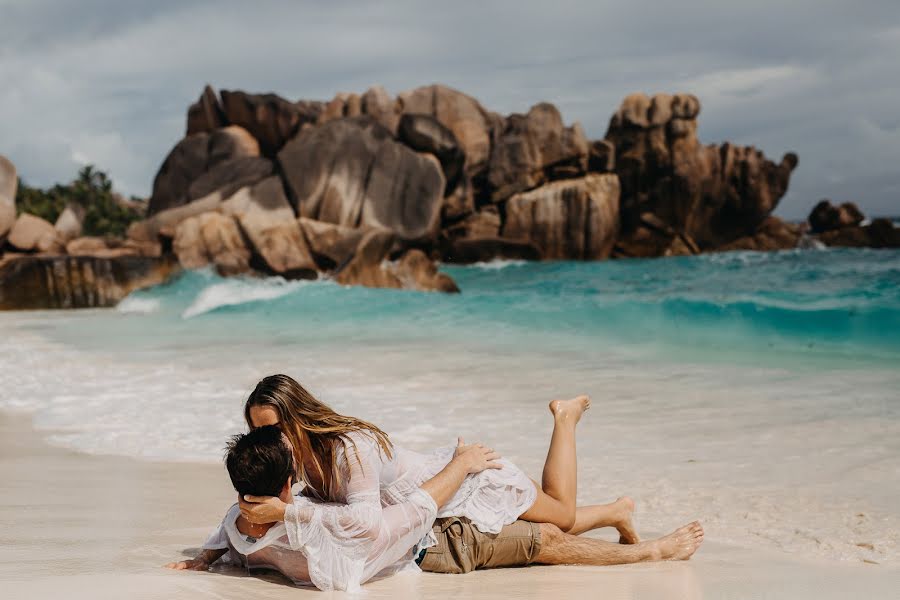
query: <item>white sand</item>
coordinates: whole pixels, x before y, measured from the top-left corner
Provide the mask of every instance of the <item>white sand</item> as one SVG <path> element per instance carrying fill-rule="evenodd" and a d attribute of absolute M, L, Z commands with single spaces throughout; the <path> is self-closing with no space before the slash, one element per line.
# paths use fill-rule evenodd
<path fill-rule="evenodd" d="M 240 571 L 223 569 L 210 573 L 174 572 L 160 568 L 163 563 L 191 554 L 235 497 L 221 466 L 141 462 L 132 459 L 89 456 L 50 447 L 33 431 L 27 418 L 0 413 L 0 477 L 5 505 L 0 510 L 0 597 L 5 599 L 74 598 L 295 598 L 305 594 L 323 596 L 319 591 L 294 588 L 276 575 L 248 576 Z M 478 572 L 467 575 L 406 574 L 364 586 L 368 597 L 566 598 L 601 597 L 606 599 L 833 598 L 896 598 L 900 585 L 900 570 L 877 565 L 798 561 L 796 557 L 725 546 L 709 540 L 692 561 L 613 567 L 535 567 Z"/>

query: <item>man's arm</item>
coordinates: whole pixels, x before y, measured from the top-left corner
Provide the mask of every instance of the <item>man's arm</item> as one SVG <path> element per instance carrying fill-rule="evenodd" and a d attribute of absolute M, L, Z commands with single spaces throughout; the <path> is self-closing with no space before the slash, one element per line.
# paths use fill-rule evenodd
<path fill-rule="evenodd" d="M 227 549 L 217 549 L 213 550 L 204 550 L 197 557 L 189 560 L 169 563 L 164 567 L 176 570 L 190 570 L 205 571 L 217 560 L 227 552 Z"/>

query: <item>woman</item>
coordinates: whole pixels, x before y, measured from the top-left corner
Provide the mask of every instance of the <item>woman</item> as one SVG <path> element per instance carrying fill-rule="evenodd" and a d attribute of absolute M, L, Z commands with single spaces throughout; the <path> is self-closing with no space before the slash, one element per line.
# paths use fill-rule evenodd
<path fill-rule="evenodd" d="M 427 455 L 394 446 L 383 431 L 371 423 L 337 413 L 315 398 L 291 377 L 282 374 L 267 377 L 260 381 L 245 403 L 245 419 L 251 428 L 277 424 L 292 443 L 298 468 L 298 476 L 305 485 L 304 495 L 361 509 L 374 526 L 382 507 L 401 503 L 421 485 L 443 469 L 455 455 L 465 450 L 461 439 L 456 449 L 444 448 Z M 635 543 L 639 540 L 631 521 L 633 502 L 625 496 L 610 504 L 576 507 L 576 473 L 575 426 L 591 402 L 586 395 L 569 400 L 554 400 L 550 405 L 554 427 L 540 485 L 530 479 L 512 463 L 498 458 L 487 470 L 467 476 L 449 501 L 439 508 L 438 517 L 467 517 L 480 531 L 497 534 L 503 526 L 518 519 L 552 524 L 569 533 L 578 534 L 600 527 L 611 526 L 618 528 L 621 543 Z M 247 497 L 241 504 L 242 515 L 253 524 L 297 519 L 278 498 Z M 358 517 L 354 526 L 358 530 L 360 525 Z"/>

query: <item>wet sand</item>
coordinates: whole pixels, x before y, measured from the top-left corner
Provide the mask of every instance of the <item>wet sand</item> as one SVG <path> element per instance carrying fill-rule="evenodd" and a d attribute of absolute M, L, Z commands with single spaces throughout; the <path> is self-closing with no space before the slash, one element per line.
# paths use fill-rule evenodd
<path fill-rule="evenodd" d="M 295 588 L 276 574 L 249 575 L 234 569 L 216 569 L 211 573 L 175 572 L 161 568 L 162 564 L 192 554 L 235 498 L 223 468 L 215 465 L 144 462 L 127 458 L 88 456 L 45 444 L 42 433 L 34 432 L 27 416 L 0 413 L 0 478 L 4 506 L 0 514 L 0 596 L 11 599 L 52 598 L 186 598 L 210 597 L 223 599 L 323 597 L 322 591 Z M 900 570 L 879 565 L 799 560 L 796 556 L 725 546 L 708 539 L 691 562 L 660 563 L 612 567 L 535 567 L 478 572 L 467 575 L 406 574 L 368 584 L 363 588 L 369 597 L 568 598 L 599 597 L 609 599 L 789 598 L 794 599 L 893 598 L 900 587 Z M 647 537 L 661 532 L 640 532 Z"/>

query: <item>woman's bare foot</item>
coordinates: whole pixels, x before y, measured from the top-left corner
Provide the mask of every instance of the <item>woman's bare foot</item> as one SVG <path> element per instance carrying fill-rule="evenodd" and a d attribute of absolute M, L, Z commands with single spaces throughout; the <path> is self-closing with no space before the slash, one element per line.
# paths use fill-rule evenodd
<path fill-rule="evenodd" d="M 653 560 L 689 560 L 702 543 L 704 538 L 704 532 L 699 522 L 695 521 L 678 529 L 671 533 L 656 540 L 649 542 L 653 547 L 651 551 Z"/>
<path fill-rule="evenodd" d="M 625 496 L 617 499 L 614 505 L 617 514 L 614 526 L 620 534 L 619 544 L 636 544 L 640 542 L 640 538 L 634 527 L 633 520 L 633 514 L 635 507 L 635 502 L 629 497 Z"/>
<path fill-rule="evenodd" d="M 580 395 L 576 397 L 568 400 L 554 400 L 549 403 L 549 408 L 555 419 L 567 421 L 570 420 L 574 424 L 578 423 L 582 415 L 591 405 L 590 397 L 586 395 Z"/>

